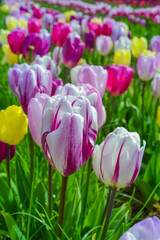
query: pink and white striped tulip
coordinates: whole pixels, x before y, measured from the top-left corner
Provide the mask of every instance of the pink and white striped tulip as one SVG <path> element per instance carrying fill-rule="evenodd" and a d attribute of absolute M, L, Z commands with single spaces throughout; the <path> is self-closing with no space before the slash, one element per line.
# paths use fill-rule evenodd
<path fill-rule="evenodd" d="M 50 71 L 45 69 L 44 67 L 37 64 L 30 66 L 27 64 L 20 64 L 22 65 L 15 64 L 13 68 L 9 68 L 8 73 L 8 79 L 10 87 L 13 93 L 17 96 L 22 107 L 25 113 L 27 114 L 28 102 L 29 104 L 30 99 L 36 95 L 36 93 L 45 93 L 49 95 L 51 95 L 52 87 L 52 80 L 51 73 Z"/>
<path fill-rule="evenodd" d="M 97 114 L 95 108 L 91 106 L 87 98 L 83 97 L 75 97 L 71 96 L 59 97 L 58 99 L 56 94 L 55 98 L 51 98 L 46 101 L 43 111 L 42 122 L 42 137 L 41 139 L 43 152 L 46 158 L 53 167 L 64 176 L 70 175 L 77 171 L 82 165 L 86 163 L 89 158 L 93 154 L 94 146 L 97 136 L 98 127 L 97 126 Z"/>
<path fill-rule="evenodd" d="M 149 81 L 153 76 L 155 72 L 155 63 L 156 57 L 151 55 L 149 56 L 145 56 L 141 54 L 138 59 L 137 64 L 137 70 L 139 78 L 143 81 Z"/>
<path fill-rule="evenodd" d="M 160 98 L 160 74 L 158 73 L 156 73 L 153 78 L 153 80 L 151 84 L 152 90 L 153 93 L 155 97 Z"/>
<path fill-rule="evenodd" d="M 112 37 L 101 35 L 97 37 L 96 40 L 96 48 L 100 55 L 105 56 L 111 51 L 113 44 L 111 38 Z"/>
<path fill-rule="evenodd" d="M 102 145 L 96 145 L 95 147 L 93 159 L 93 168 L 98 178 L 105 184 L 110 186 L 121 187 L 125 187 L 129 185 L 134 181 L 138 174 L 140 169 L 143 155 L 145 147 L 145 141 L 143 141 L 143 145 L 144 146 L 140 147 L 140 138 L 138 133 L 134 132 L 128 132 L 124 127 L 118 127 L 111 133 L 106 137 L 105 141 L 100 144 Z"/>

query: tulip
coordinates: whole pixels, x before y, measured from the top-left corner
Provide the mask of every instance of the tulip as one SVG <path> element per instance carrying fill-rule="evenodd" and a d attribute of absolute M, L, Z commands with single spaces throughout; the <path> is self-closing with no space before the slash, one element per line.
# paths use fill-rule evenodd
<path fill-rule="evenodd" d="M 33 17 L 39 19 L 41 19 L 43 17 L 43 13 L 41 9 L 39 8 L 34 7 L 33 12 Z"/>
<path fill-rule="evenodd" d="M 125 65 L 129 66 L 131 62 L 131 55 L 130 50 L 123 49 L 121 50 L 122 49 L 117 49 L 114 54 L 113 63 L 117 64 L 118 65 Z"/>
<path fill-rule="evenodd" d="M 113 27 L 113 24 L 110 22 L 104 22 L 102 26 L 101 32 L 103 36 L 104 35 L 107 36 L 111 36 Z"/>
<path fill-rule="evenodd" d="M 53 78 L 52 81 L 52 89 L 51 96 L 55 95 L 56 93 L 56 91 L 59 86 L 63 86 L 63 82 L 61 78 Z"/>
<path fill-rule="evenodd" d="M 125 233 L 121 236 L 119 240 L 138 240 L 142 239 L 149 240 L 159 240 L 160 234 L 160 219 L 155 216 L 151 218 L 149 217 L 139 222 L 134 225 Z"/>
<path fill-rule="evenodd" d="M 53 60 L 56 64 L 57 65 L 62 65 L 63 63 L 63 61 L 62 48 L 58 47 L 55 47 L 53 51 L 52 58 L 53 56 Z"/>
<path fill-rule="evenodd" d="M 7 39 L 8 35 L 10 32 L 10 31 L 2 29 L 0 29 L 0 43 L 3 45 L 8 44 L 8 40 Z"/>
<path fill-rule="evenodd" d="M 122 36 L 126 36 L 126 29 L 122 26 L 118 24 L 115 24 L 113 28 L 111 37 L 113 42 L 114 42 L 120 38 Z"/>
<path fill-rule="evenodd" d="M 149 55 L 155 56 L 156 54 L 156 52 L 153 52 L 149 50 L 143 50 L 141 54 L 145 56 L 151 56 Z"/>
<path fill-rule="evenodd" d="M 65 23 L 59 22 L 58 23 L 54 23 L 53 25 L 51 38 L 53 43 L 57 46 L 62 47 L 62 46 L 64 43 L 69 33 L 72 31 L 70 27 L 69 23 Z"/>
<path fill-rule="evenodd" d="M 22 107 L 25 113 L 27 114 L 28 102 L 29 104 L 30 99 L 36 95 L 36 93 L 45 93 L 49 95 L 51 95 L 52 87 L 52 79 L 50 71 L 47 70 L 42 66 L 36 64 L 32 66 L 30 66 L 27 64 L 22 64 L 20 65 L 14 65 L 14 67 L 9 69 L 8 72 L 8 79 L 10 87 L 13 93 L 17 96 Z"/>
<path fill-rule="evenodd" d="M 14 28 L 18 27 L 19 24 L 18 23 L 17 19 L 14 17 L 10 16 L 6 18 L 8 19 L 6 21 L 7 29 L 10 31 L 14 30 Z"/>
<path fill-rule="evenodd" d="M 113 44 L 111 38 L 112 37 L 106 36 L 100 35 L 102 36 L 98 36 L 96 39 L 96 45 L 97 51 L 98 51 L 100 55 L 105 56 L 110 52 L 113 46 Z"/>
<path fill-rule="evenodd" d="M 42 123 L 42 148 L 45 156 L 51 165 L 59 172 L 64 176 L 70 175 L 77 171 L 89 158 L 93 154 L 94 144 L 96 140 L 97 134 L 97 117 L 96 110 L 92 107 L 87 99 L 83 97 L 66 96 L 66 97 L 51 99 L 51 98 L 47 100 L 43 110 Z M 61 150 L 59 147 L 61 144 Z"/>
<path fill-rule="evenodd" d="M 0 8 L 2 12 L 7 13 L 9 10 L 9 8 L 7 4 L 3 4 Z"/>
<path fill-rule="evenodd" d="M 46 28 L 50 28 L 52 26 L 53 22 L 53 16 L 50 14 L 45 14 L 43 18 L 43 23 Z"/>
<path fill-rule="evenodd" d="M 5 63 L 12 64 L 12 65 L 16 63 L 18 63 L 18 55 L 14 54 L 11 50 L 9 46 L 10 45 L 6 45 L 6 44 L 2 46 L 2 51 L 3 51 L 5 56 L 2 61 L 1 63 L 4 64 Z"/>
<path fill-rule="evenodd" d="M 70 74 L 71 79 L 71 83 L 75 85 L 78 83 L 78 76 L 79 70 L 83 67 L 79 65 L 71 69 Z"/>
<path fill-rule="evenodd" d="M 90 22 L 88 23 L 89 31 L 93 31 L 94 32 L 96 37 L 100 35 L 101 33 L 101 25 L 98 23 L 94 22 Z"/>
<path fill-rule="evenodd" d="M 25 37 L 25 29 L 21 28 L 17 28 L 17 29 L 8 34 L 8 41 L 10 48 L 14 54 L 21 54 L 23 51 L 23 44 Z"/>
<path fill-rule="evenodd" d="M 35 34 L 31 34 L 27 36 L 24 40 L 23 54 L 24 58 L 25 58 L 29 61 L 27 62 L 33 61 L 35 57 L 37 54 L 41 56 L 41 57 L 45 55 L 48 51 L 49 50 L 48 43 L 47 39 L 42 39 L 38 36 Z"/>
<path fill-rule="evenodd" d="M 98 66 L 83 64 L 78 73 L 77 83 L 76 81 L 77 80 L 72 77 L 71 81 L 74 83 L 76 82 L 76 85 L 86 84 L 86 83 L 90 84 L 99 91 L 99 92 L 102 98 L 103 97 L 105 92 L 107 80 L 108 75 L 106 70 L 101 67 L 102 66 Z M 72 71 L 72 76 L 73 76 L 73 72 Z"/>
<path fill-rule="evenodd" d="M 130 84 L 133 77 L 133 74 L 134 72 L 132 68 L 127 66 L 121 65 L 117 65 L 112 64 L 108 69 L 108 73 L 107 88 L 110 93 L 114 96 L 118 96 L 124 93 L 128 88 Z"/>
<path fill-rule="evenodd" d="M 160 51 L 160 36 L 153 36 L 150 41 L 149 49 L 152 51 L 156 52 L 157 55 Z"/>
<path fill-rule="evenodd" d="M 122 36 L 117 40 L 115 41 L 114 46 L 114 52 L 118 49 L 123 49 L 130 50 L 131 48 L 131 41 L 128 37 L 124 36 Z"/>
<path fill-rule="evenodd" d="M 7 158 L 7 144 L 1 141 L 0 142 L 0 163 L 5 159 Z M 10 147 L 10 157 L 9 155 L 10 160 L 14 157 L 16 149 L 16 147 L 17 146 L 13 145 L 11 146 Z"/>
<path fill-rule="evenodd" d="M 125 187 L 131 184 L 136 178 L 139 172 L 146 143 L 143 140 L 143 145 L 144 146 L 140 147 L 140 138 L 137 132 L 128 132 L 124 127 L 118 127 L 111 133 L 106 137 L 105 141 L 98 146 L 97 144 L 95 147 L 93 159 L 93 168 L 97 177 L 103 182 L 107 185 L 117 187 Z"/>
<path fill-rule="evenodd" d="M 66 84 L 57 88 L 56 93 L 56 94 L 60 94 L 61 96 L 65 96 L 69 95 L 78 97 L 82 96 L 87 97 L 91 105 L 92 106 L 96 109 L 97 113 L 98 121 L 98 129 L 100 129 L 104 124 L 106 120 L 106 112 L 102 102 L 102 99 L 98 91 L 94 87 L 89 84 L 82 84 L 78 86 L 77 87 L 72 84 Z"/>
<path fill-rule="evenodd" d="M 154 66 L 155 71 L 159 73 L 160 73 L 160 53 L 158 53 L 155 59 Z"/>
<path fill-rule="evenodd" d="M 137 66 L 137 70 L 139 78 L 143 81 L 149 81 L 153 76 L 155 72 L 155 56 L 149 55 L 151 56 L 145 56 L 141 54 L 139 58 L 138 57 Z"/>
<path fill-rule="evenodd" d="M 143 50 L 147 49 L 148 46 L 147 39 L 143 37 L 137 38 L 139 37 L 133 37 L 131 47 L 132 53 L 135 58 L 138 58 L 142 52 Z"/>
<path fill-rule="evenodd" d="M 71 68 L 77 65 L 79 61 L 83 54 L 85 46 L 85 44 L 77 37 L 72 38 L 72 37 L 68 36 L 63 46 L 62 52 L 64 65 Z"/>
<path fill-rule="evenodd" d="M 156 73 L 153 78 L 153 80 L 151 84 L 152 90 L 153 93 L 155 97 L 160 98 L 160 74 L 158 73 Z"/>
<path fill-rule="evenodd" d="M 42 26 L 42 24 L 40 20 L 36 18 L 30 18 L 28 22 L 28 32 L 29 34 L 34 33 L 40 33 L 40 30 Z"/>
<path fill-rule="evenodd" d="M 84 34 L 84 37 L 85 47 L 91 50 L 92 51 L 93 51 L 95 44 L 95 33 L 92 31 L 89 32 Z"/>
<path fill-rule="evenodd" d="M 27 132 L 28 122 L 27 116 L 24 113 L 21 107 L 20 107 L 13 105 L 5 109 L 0 111 L 0 141 L 1 141 L 10 145 L 15 145 L 19 143 L 24 137 Z"/>
<path fill-rule="evenodd" d="M 70 22 L 71 16 L 75 16 L 76 15 L 76 11 L 72 10 L 68 11 L 65 11 L 64 13 L 66 17 L 67 22 Z"/>

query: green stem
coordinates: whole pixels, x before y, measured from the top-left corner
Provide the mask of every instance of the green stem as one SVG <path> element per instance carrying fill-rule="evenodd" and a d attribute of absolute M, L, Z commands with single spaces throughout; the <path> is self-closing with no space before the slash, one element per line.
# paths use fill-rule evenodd
<path fill-rule="evenodd" d="M 62 176 L 62 183 L 61 188 L 60 201 L 59 212 L 58 223 L 61 227 L 62 229 L 63 227 L 64 211 L 65 207 L 65 200 L 66 194 L 67 184 L 68 176 Z M 58 239 L 62 239 L 62 232 L 59 226 L 58 227 L 57 236 L 60 238 Z"/>
<path fill-rule="evenodd" d="M 155 122 L 157 114 L 157 110 L 159 103 L 159 99 L 157 98 L 155 109 L 154 116 L 154 122 Z"/>
<path fill-rule="evenodd" d="M 141 110 L 142 118 L 141 125 L 142 133 L 142 137 L 141 138 L 143 142 L 144 128 L 144 101 L 145 87 L 145 83 L 143 80 L 142 85 L 142 106 Z"/>
<path fill-rule="evenodd" d="M 51 164 L 49 164 L 48 175 L 48 210 L 49 216 L 51 219 L 52 213 L 52 194 L 53 196 L 52 192 L 53 194 L 52 185 L 52 168 Z"/>
<path fill-rule="evenodd" d="M 64 80 L 64 84 L 68 83 L 67 82 L 67 78 L 69 73 L 69 68 L 67 67 L 65 67 L 65 73 Z"/>
<path fill-rule="evenodd" d="M 10 146 L 8 143 L 7 148 L 7 160 L 6 158 L 7 162 L 7 170 L 8 182 L 9 188 L 11 186 L 10 181 Z"/>
<path fill-rule="evenodd" d="M 112 109 L 109 115 L 109 116 L 108 120 L 109 118 L 108 123 L 108 134 L 110 131 L 111 126 L 110 126 L 112 118 L 114 112 L 116 100 L 116 97 L 113 97 L 112 104 Z"/>
<path fill-rule="evenodd" d="M 56 77 L 58 74 L 58 67 L 59 59 L 60 51 L 60 47 L 59 47 L 57 55 L 56 68 Z"/>
<path fill-rule="evenodd" d="M 101 65 L 103 68 L 105 57 L 105 56 L 101 56 Z"/>
<path fill-rule="evenodd" d="M 107 200 L 105 208 L 100 222 L 100 225 L 102 225 L 104 221 L 104 219 L 106 215 L 108 208 L 108 200 Z M 110 185 L 109 188 L 108 199 L 110 199 L 111 195 L 111 191 L 112 189 Z"/>
<path fill-rule="evenodd" d="M 34 170 L 34 143 L 33 139 L 31 135 L 31 132 L 30 135 L 30 181 L 32 185 Z"/>
<path fill-rule="evenodd" d="M 116 187 L 111 187 L 111 193 L 109 197 L 108 195 L 108 201 L 107 199 L 108 203 L 108 207 L 106 219 L 103 229 L 102 236 L 101 235 L 101 240 L 105 240 L 105 236 L 106 238 L 108 228 L 111 215 L 114 203 L 116 191 Z"/>

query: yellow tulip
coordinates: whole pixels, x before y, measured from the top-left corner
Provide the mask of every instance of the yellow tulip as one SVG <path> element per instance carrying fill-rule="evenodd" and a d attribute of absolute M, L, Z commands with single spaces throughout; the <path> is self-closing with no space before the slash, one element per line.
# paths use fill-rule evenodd
<path fill-rule="evenodd" d="M 160 105 L 157 110 L 157 123 L 160 128 Z"/>
<path fill-rule="evenodd" d="M 82 65 L 87 62 L 86 61 L 84 58 L 81 58 L 78 63 L 78 65 Z"/>
<path fill-rule="evenodd" d="M 9 16 L 7 20 L 7 27 L 9 31 L 11 31 L 15 28 L 18 27 L 19 24 L 18 23 L 17 19 L 14 17 Z"/>
<path fill-rule="evenodd" d="M 10 14 L 12 11 L 13 10 L 17 8 L 16 5 L 12 5 L 9 9 Z"/>
<path fill-rule="evenodd" d="M 3 64 L 6 63 L 11 64 L 14 65 L 12 64 L 18 63 L 18 55 L 14 54 L 11 50 L 9 46 L 9 45 L 6 44 L 2 46 L 2 51 L 4 52 L 5 56 L 1 63 Z"/>
<path fill-rule="evenodd" d="M 2 141 L 10 145 L 15 145 L 19 143 L 24 137 L 28 130 L 28 121 L 27 117 L 24 113 L 21 107 L 13 105 L 11 106 L 10 106 L 4 110 L 0 111 L 0 141 Z"/>
<path fill-rule="evenodd" d="M 24 27 L 22 28 L 27 28 L 28 24 L 28 22 L 26 20 L 22 19 L 20 19 L 18 23 L 18 25 Z"/>
<path fill-rule="evenodd" d="M 95 17 L 93 18 L 92 18 L 90 22 L 93 23 L 97 23 L 101 25 L 102 25 L 102 19 L 100 18 Z"/>
<path fill-rule="evenodd" d="M 145 56 L 150 56 L 151 55 L 156 56 L 156 52 L 155 52 L 148 50 L 143 50 L 141 54 Z"/>
<path fill-rule="evenodd" d="M 130 50 L 126 50 L 122 49 L 124 50 L 121 49 L 117 49 L 115 52 L 113 60 L 113 64 L 114 63 L 117 65 L 125 65 L 129 66 L 131 62 L 131 55 Z"/>
<path fill-rule="evenodd" d="M 3 44 L 1 45 L 8 44 L 8 42 L 7 37 L 10 32 L 10 31 L 2 29 L 0 29 L 0 42 Z"/>
<path fill-rule="evenodd" d="M 67 22 L 69 22 L 71 17 L 71 16 L 75 16 L 76 14 L 77 13 L 73 10 L 69 11 L 65 11 L 64 13 L 66 17 Z"/>
<path fill-rule="evenodd" d="M 58 22 L 61 22 L 65 23 L 67 21 L 64 19 L 58 19 Z"/>
<path fill-rule="evenodd" d="M 9 12 L 9 9 L 7 4 L 3 4 L 0 8 L 2 12 L 6 13 Z"/>
<path fill-rule="evenodd" d="M 147 49 L 148 47 L 147 39 L 143 37 L 137 38 L 139 37 L 133 37 L 131 47 L 132 53 L 135 58 L 138 58 L 142 52 L 142 51 Z"/>

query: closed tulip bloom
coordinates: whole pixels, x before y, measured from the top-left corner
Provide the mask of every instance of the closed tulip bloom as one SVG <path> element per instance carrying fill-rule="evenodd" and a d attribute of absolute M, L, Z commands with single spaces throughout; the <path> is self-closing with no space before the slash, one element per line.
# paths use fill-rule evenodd
<path fill-rule="evenodd" d="M 21 54 L 23 51 L 23 44 L 25 37 L 25 29 L 21 28 L 16 28 L 18 29 L 14 30 L 9 34 L 8 35 L 8 41 L 10 48 L 14 54 Z"/>
<path fill-rule="evenodd" d="M 71 16 L 75 16 L 76 15 L 76 11 L 72 10 L 68 11 L 65 11 L 64 13 L 66 17 L 67 22 L 70 22 Z"/>
<path fill-rule="evenodd" d="M 51 96 L 54 96 L 56 93 L 56 91 L 59 86 L 63 86 L 63 82 L 61 78 L 52 78 L 52 89 Z"/>
<path fill-rule="evenodd" d="M 114 46 L 114 51 L 116 51 L 118 49 L 122 49 L 131 50 L 131 41 L 128 37 L 124 36 L 122 36 L 117 40 L 115 41 Z"/>
<path fill-rule="evenodd" d="M 50 14 L 44 14 L 43 19 L 43 23 L 46 28 L 50 28 L 52 26 L 53 22 L 53 16 Z"/>
<path fill-rule="evenodd" d="M 114 42 L 120 38 L 122 36 L 126 36 L 126 32 L 125 28 L 119 25 L 120 24 L 115 24 L 113 28 L 111 37 L 113 42 Z"/>
<path fill-rule="evenodd" d="M 14 65 L 14 67 L 9 69 L 8 72 L 8 78 L 10 87 L 12 91 L 18 98 L 20 103 L 23 108 L 24 111 L 27 115 L 28 102 L 29 104 L 30 99 L 36 95 L 36 93 L 45 93 L 49 95 L 51 95 L 52 87 L 52 79 L 50 71 L 46 70 L 44 67 L 37 64 L 30 66 L 29 67 L 26 63 L 21 65 Z"/>
<path fill-rule="evenodd" d="M 113 63 L 114 63 L 118 65 L 125 65 L 129 66 L 131 62 L 131 54 L 130 50 L 122 49 L 117 49 L 114 54 Z"/>
<path fill-rule="evenodd" d="M 106 89 L 107 78 L 108 76 L 107 70 L 100 66 L 96 66 L 92 65 L 83 64 L 78 73 L 78 76 L 76 85 L 86 84 L 86 83 L 90 84 L 98 90 L 101 96 L 102 97 L 103 97 Z M 70 79 L 74 82 L 75 82 L 75 79 Z"/>
<path fill-rule="evenodd" d="M 54 60 L 55 64 L 62 65 L 63 64 L 63 60 L 62 49 L 63 48 L 55 47 L 53 51 L 52 58 L 53 56 L 53 62 Z"/>
<path fill-rule="evenodd" d="M 3 45 L 8 44 L 8 38 L 7 40 L 8 35 L 10 32 L 10 31 L 2 29 L 0 29 L 0 43 Z"/>
<path fill-rule="evenodd" d="M 6 21 L 7 29 L 10 31 L 15 30 L 13 29 L 19 26 L 18 21 L 15 17 L 10 16 L 8 17 L 7 17 Z"/>
<path fill-rule="evenodd" d="M 42 26 L 42 24 L 40 20 L 36 18 L 30 18 L 28 22 L 28 32 L 29 34 L 34 33 L 40 33 L 40 30 Z"/>
<path fill-rule="evenodd" d="M 13 105 L 11 106 L 10 106 L 4 110 L 0 111 L 0 141 L 1 141 L 10 145 L 15 145 L 19 143 L 24 137 L 27 132 L 28 125 L 28 121 L 27 117 L 24 113 L 21 107 Z"/>
<path fill-rule="evenodd" d="M 149 55 L 151 56 L 145 56 L 141 54 L 139 58 L 138 57 L 137 66 L 137 70 L 139 78 L 143 81 L 149 81 L 153 76 L 155 72 L 155 58 L 156 60 L 155 56 Z"/>
<path fill-rule="evenodd" d="M 134 225 L 125 233 L 121 236 L 119 240 L 138 240 L 142 239 L 147 240 L 159 240 L 160 238 L 160 219 L 155 216 L 151 218 L 149 217 L 139 222 Z"/>
<path fill-rule="evenodd" d="M 153 93 L 155 97 L 160 98 L 160 74 L 158 73 L 156 73 L 153 78 L 153 80 L 151 84 L 152 90 Z"/>
<path fill-rule="evenodd" d="M 39 19 L 41 19 L 43 17 L 43 13 L 41 9 L 39 8 L 34 7 L 33 12 L 33 17 Z"/>
<path fill-rule="evenodd" d="M 95 146 L 94 154 L 93 159 L 93 168 L 98 178 L 105 184 L 110 186 L 119 187 L 125 187 L 131 184 L 136 178 L 139 172 L 145 147 L 145 141 L 143 141 L 143 145 L 144 146 L 140 147 L 140 138 L 137 132 L 128 132 L 124 127 L 118 127 L 111 133 L 106 137 L 105 141 L 100 144 Z"/>
<path fill-rule="evenodd" d="M 97 113 L 98 121 L 98 129 L 100 129 L 104 124 L 106 120 L 106 111 L 103 105 L 101 96 L 100 95 L 97 89 L 96 89 L 92 86 L 89 84 L 82 84 L 76 87 L 75 85 L 71 84 L 66 84 L 63 86 L 61 86 L 57 88 L 56 94 L 60 94 L 61 96 L 65 96 L 69 95 L 78 97 L 83 96 L 87 98 L 92 106 L 96 109 Z"/>
<path fill-rule="evenodd" d="M 89 22 L 88 25 L 89 31 L 93 31 L 94 32 L 96 37 L 100 35 L 101 33 L 101 25 L 99 23 L 93 22 Z"/>
<path fill-rule="evenodd" d="M 105 56 L 110 52 L 113 46 L 113 44 L 111 38 L 112 37 L 106 36 L 100 35 L 102 36 L 98 36 L 96 39 L 96 45 L 97 51 L 98 51 L 100 55 Z"/>
<path fill-rule="evenodd" d="M 68 36 L 63 46 L 62 52 L 64 65 L 71 68 L 77 65 L 79 61 L 82 56 L 84 51 L 85 45 L 80 39 L 76 37 Z"/>
<path fill-rule="evenodd" d="M 113 24 L 110 22 L 104 22 L 102 26 L 101 32 L 103 36 L 104 35 L 107 36 L 111 36 L 113 27 Z"/>
<path fill-rule="evenodd" d="M 85 47 L 91 50 L 92 51 L 93 51 L 95 44 L 95 33 L 92 31 L 89 32 L 84 34 L 84 37 Z"/>
<path fill-rule="evenodd" d="M 141 54 L 145 56 L 151 56 L 149 55 L 155 56 L 156 54 L 156 53 L 149 50 L 143 50 Z"/>
<path fill-rule="evenodd" d="M 158 53 L 155 59 L 154 66 L 156 72 L 160 73 L 160 53 Z"/>
<path fill-rule="evenodd" d="M 124 65 L 116 65 L 112 64 L 108 69 L 108 73 L 107 88 L 110 93 L 114 96 L 118 96 L 124 93 L 128 88 L 132 80 L 134 71 L 133 70 L 132 68 Z"/>
<path fill-rule="evenodd" d="M 41 146 L 41 140 L 42 122 L 42 116 L 43 110 L 45 103 L 50 97 L 49 95 L 42 93 L 38 93 L 29 101 L 28 108 L 28 114 L 29 128 L 33 139 L 36 143 L 37 145 Z"/>
<path fill-rule="evenodd" d="M 143 37 L 137 38 L 139 37 L 133 37 L 131 47 L 132 53 L 135 58 L 138 58 L 142 52 L 144 50 L 148 48 L 148 46 L 147 39 Z"/>
<path fill-rule="evenodd" d="M 68 23 L 56 22 L 58 23 L 54 23 L 53 25 L 51 38 L 53 43 L 57 46 L 62 47 L 62 46 L 64 43 L 68 35 L 72 30 L 70 27 L 69 23 Z"/>
<path fill-rule="evenodd" d="M 55 99 L 48 99 L 44 107 L 42 119 L 42 147 L 44 154 L 46 158 L 53 167 L 64 176 L 70 175 L 77 171 L 89 158 L 93 153 L 94 146 L 97 136 L 97 114 L 95 108 L 90 105 L 89 101 L 84 97 L 80 97 L 66 96 Z"/>
<path fill-rule="evenodd" d="M 12 65 L 18 63 L 18 55 L 14 54 L 11 50 L 9 45 L 6 44 L 2 46 L 2 50 L 5 56 L 2 61 L 1 63 L 3 63 L 1 64 L 7 63 Z"/>
<path fill-rule="evenodd" d="M 7 144 L 1 141 L 0 142 L 0 164 L 3 160 L 7 159 Z M 11 147 L 10 145 L 10 157 L 9 158 L 10 160 L 14 157 L 16 149 L 16 145 L 12 145 Z"/>
<path fill-rule="evenodd" d="M 156 52 L 156 54 L 160 53 L 160 36 L 153 36 L 150 41 L 149 49 L 152 51 Z"/>

